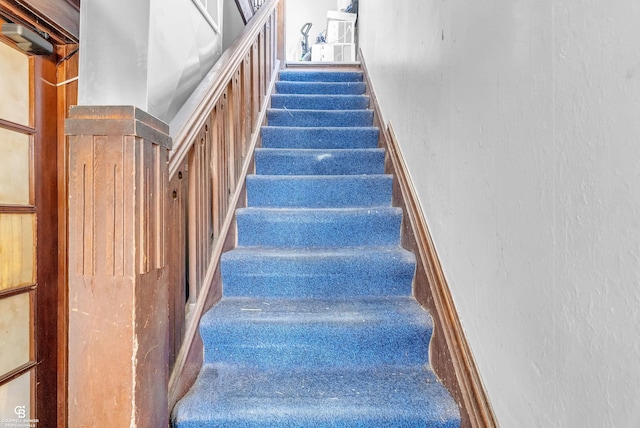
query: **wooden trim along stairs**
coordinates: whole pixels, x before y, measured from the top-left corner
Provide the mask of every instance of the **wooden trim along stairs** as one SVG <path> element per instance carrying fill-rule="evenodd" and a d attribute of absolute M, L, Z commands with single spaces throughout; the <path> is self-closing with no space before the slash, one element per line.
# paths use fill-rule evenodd
<path fill-rule="evenodd" d="M 189 207 L 181 205 L 172 211 L 175 216 L 170 222 L 176 230 L 189 234 L 178 211 L 197 206 L 200 213 L 208 211 L 208 205 L 215 205 L 210 214 L 214 219 L 212 228 L 196 228 L 197 214 L 192 212 L 195 231 L 191 249 L 186 248 L 182 233 L 174 231 L 172 247 L 178 248 L 170 262 L 175 273 L 173 287 L 182 288 L 187 267 L 185 263 L 186 251 L 194 250 L 190 260 L 198 260 L 194 274 L 197 291 L 188 313 L 169 314 L 173 332 L 180 336 L 173 345 L 178 344 L 169 379 L 168 404 L 170 410 L 195 381 L 203 362 L 203 347 L 198 327 L 200 316 L 220 299 L 222 290 L 219 265 L 220 255 L 235 245 L 234 211 L 245 204 L 245 176 L 253 167 L 253 151 L 259 140 L 259 130 L 265 119 L 269 100 L 280 64 L 276 57 L 278 12 L 280 0 L 270 0 L 261 7 L 231 46 L 220 58 L 171 123 L 174 147 L 169 159 L 169 175 L 175 201 L 181 200 L 181 196 L 188 193 Z M 195 167 L 186 174 L 189 180 L 182 180 L 182 171 L 189 162 L 196 141 L 209 144 L 220 164 L 206 168 L 198 175 Z M 197 180 L 216 184 L 215 191 L 203 186 L 198 190 Z M 174 302 L 184 308 L 184 296 L 177 293 Z M 198 237 L 202 237 L 203 247 L 195 247 Z M 210 244 L 209 231 L 216 235 Z M 213 148 L 213 140 L 220 143 Z M 207 134 L 217 136 L 203 138 Z M 185 181 L 190 181 L 188 190 Z"/>
<path fill-rule="evenodd" d="M 400 150 L 392 125 L 384 120 L 361 50 L 359 57 L 365 78 L 367 90 L 371 100 L 371 107 L 374 111 L 374 125 L 380 128 L 380 146 L 386 149 L 385 172 L 393 175 L 393 205 L 403 209 L 402 246 L 416 254 L 417 262 L 414 284 L 414 296 L 431 314 L 434 319 L 434 333 L 430 347 L 432 368 L 459 405 L 461 410 L 461 428 L 492 428 L 498 425 L 460 321 L 425 218 Z"/>
<path fill-rule="evenodd" d="M 259 130 L 265 121 L 267 109 L 277 76 L 277 72 L 273 72 L 260 112 L 258 119 L 249 144 L 248 156 L 243 165 L 237 188 L 233 195 L 222 226 L 221 237 L 216 243 L 212 251 L 211 262 L 205 276 L 202 298 L 198 300 L 193 319 L 198 321 L 202 314 L 216 303 L 220 296 L 210 295 L 210 290 L 221 290 L 221 282 L 219 264 L 221 253 L 234 247 L 236 238 L 234 226 L 236 209 L 244 207 L 246 196 L 246 176 L 253 167 L 253 155 L 259 140 Z M 187 392 L 195 380 L 202 365 L 202 342 L 198 330 L 199 322 L 195 321 L 188 325 L 184 341 L 185 345 L 181 350 L 169 382 L 169 411 L 173 408 L 178 400 Z M 274 71 L 279 68 L 279 63 L 275 63 Z"/>

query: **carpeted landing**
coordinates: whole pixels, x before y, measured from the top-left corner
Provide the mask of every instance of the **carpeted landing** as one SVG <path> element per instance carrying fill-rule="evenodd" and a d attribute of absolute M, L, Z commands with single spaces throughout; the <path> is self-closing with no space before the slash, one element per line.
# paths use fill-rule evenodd
<path fill-rule="evenodd" d="M 410 295 L 415 266 L 414 255 L 400 247 L 401 210 L 391 206 L 392 177 L 384 174 L 384 150 L 378 148 L 378 130 L 373 127 L 373 117 L 361 72 L 281 71 L 268 113 L 268 125 L 262 128 L 262 147 L 255 152 L 256 174 L 247 177 L 247 208 L 237 210 L 238 247 L 222 255 L 223 300 L 203 316 L 200 327 L 205 349 L 205 362 L 196 383 L 173 410 L 173 423 L 176 428 L 219 427 L 456 427 L 460 425 L 459 409 L 447 390 L 437 380 L 429 365 L 429 344 L 432 332 L 432 318 Z"/>

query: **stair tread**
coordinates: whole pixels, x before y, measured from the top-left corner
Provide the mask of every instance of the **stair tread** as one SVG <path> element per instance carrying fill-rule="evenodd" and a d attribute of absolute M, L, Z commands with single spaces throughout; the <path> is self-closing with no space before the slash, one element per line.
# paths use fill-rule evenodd
<path fill-rule="evenodd" d="M 276 84 L 276 92 L 281 94 L 285 93 L 290 94 L 344 94 L 361 95 L 365 93 L 366 87 L 364 82 L 320 82 L 298 81 L 278 81 Z"/>
<path fill-rule="evenodd" d="M 221 266 L 223 277 L 224 295 L 231 296 L 311 297 L 330 296 L 337 297 L 367 295 L 411 295 L 411 283 L 415 269 L 415 255 L 398 245 L 393 246 L 290 248 L 262 247 L 238 247 L 223 254 Z"/>
<path fill-rule="evenodd" d="M 333 181 L 337 182 L 350 181 L 387 180 L 392 179 L 392 175 L 386 174 L 357 174 L 352 175 L 340 174 L 325 175 L 309 174 L 291 174 L 287 175 L 269 174 L 250 174 L 251 180 L 276 181 Z"/>
<path fill-rule="evenodd" d="M 360 208 L 348 207 L 341 208 L 271 207 L 250 207 L 238 209 L 236 215 L 238 234 L 237 245 L 256 245 L 303 248 L 310 246 L 336 246 L 391 245 L 400 243 L 400 229 L 402 213 L 401 208 L 376 206 Z"/>
<path fill-rule="evenodd" d="M 273 94 L 271 98 L 271 108 L 327 110 L 355 110 L 368 108 L 370 101 L 369 96 L 365 95 L 333 94 Z"/>
<path fill-rule="evenodd" d="M 275 130 L 288 130 L 298 132 L 313 132 L 328 133 L 337 132 L 342 133 L 364 131 L 369 132 L 373 131 L 378 132 L 378 128 L 371 126 L 332 126 L 311 126 L 307 127 L 297 126 L 276 126 L 265 125 L 260 129 Z"/>
<path fill-rule="evenodd" d="M 279 72 L 279 79 L 282 81 L 355 81 L 359 82 L 363 81 L 363 71 L 328 71 L 306 70 L 283 70 Z"/>
<path fill-rule="evenodd" d="M 288 223 L 295 222 L 325 224 L 329 221 L 349 221 L 350 219 L 365 218 L 372 221 L 390 218 L 400 218 L 402 215 L 402 209 L 398 207 L 386 206 L 361 207 L 250 207 L 240 208 L 236 210 L 236 217 L 238 220 L 251 217 L 260 217 L 265 220 L 275 223 Z"/>
<path fill-rule="evenodd" d="M 368 109 L 348 110 L 327 110 L 271 108 L 267 110 L 267 123 L 271 126 L 317 127 L 324 124 L 328 127 L 367 127 L 373 125 L 373 111 Z"/>
<path fill-rule="evenodd" d="M 326 273 L 343 273 L 345 267 L 341 266 L 331 270 L 331 262 L 341 261 L 349 264 L 353 264 L 360 260 L 370 266 L 380 261 L 393 261 L 397 263 L 414 265 L 416 255 L 398 245 L 342 246 L 294 248 L 265 246 L 239 246 L 222 254 L 222 258 L 227 262 L 250 260 L 257 262 L 274 262 L 281 261 L 301 263 L 309 262 L 327 264 L 321 270 Z M 247 266 L 249 270 L 256 271 L 255 267 Z M 305 266 L 299 264 L 299 269 Z M 235 272 L 240 272 L 237 267 Z M 255 277 L 258 272 L 254 272 Z"/>
<path fill-rule="evenodd" d="M 354 99 L 363 100 L 368 100 L 370 99 L 369 95 L 359 94 L 297 94 L 272 94 L 272 97 L 287 99 L 297 99 L 320 100 L 325 100 L 329 99 L 344 100 Z"/>
<path fill-rule="evenodd" d="M 239 366 L 218 364 L 206 364 L 203 368 L 193 388 L 178 405 L 174 413 L 174 420 L 184 427 L 242 426 L 263 427 L 365 427 L 369 426 L 384 427 L 455 427 L 459 425 L 458 409 L 455 403 L 428 366 L 386 366 L 367 368 L 308 370 L 258 370 Z"/>
<path fill-rule="evenodd" d="M 339 261 L 348 264 L 362 263 L 371 266 L 377 263 L 393 261 L 399 264 L 414 265 L 416 256 L 411 252 L 397 245 L 343 246 L 294 248 L 265 246 L 239 246 L 223 254 L 222 258 L 227 262 L 251 260 L 257 263 L 269 263 L 278 262 L 295 263 L 299 270 L 312 269 L 308 263 L 322 265 L 321 273 L 330 274 L 338 274 L 345 273 L 344 266 L 338 266 L 331 270 L 332 263 Z M 247 270 L 256 271 L 255 267 L 247 266 Z M 258 276 L 257 272 L 253 272 L 254 277 Z M 237 267 L 236 273 L 242 272 Z"/>
<path fill-rule="evenodd" d="M 371 126 L 361 127 L 346 126 L 344 127 L 325 127 L 311 126 L 307 127 L 287 126 L 267 126 L 261 128 L 262 147 L 269 148 L 328 148 L 335 149 L 374 148 L 378 147 L 379 129 Z"/>
<path fill-rule="evenodd" d="M 339 246 L 312 247 L 297 249 L 250 246 L 238 246 L 232 250 L 223 253 L 223 257 L 250 255 L 252 257 L 261 254 L 265 257 L 286 258 L 319 258 L 334 257 L 339 258 L 370 257 L 374 255 L 382 255 L 399 257 L 414 262 L 414 254 L 398 245 L 379 245 L 375 246 L 345 247 Z"/>
<path fill-rule="evenodd" d="M 383 364 L 425 364 L 429 362 L 428 349 L 433 327 L 430 315 L 410 296 L 360 296 L 348 298 L 252 298 L 240 297 L 224 298 L 202 318 L 200 326 L 201 336 L 210 346 L 205 351 L 205 361 L 234 363 L 258 367 L 290 367 L 367 366 Z"/>
<path fill-rule="evenodd" d="M 402 214 L 402 209 L 398 207 L 384 206 L 386 207 L 326 207 L 322 208 L 296 207 L 247 207 L 238 209 L 236 214 L 244 215 L 261 212 L 279 214 L 279 213 L 303 216 L 314 215 L 357 215 L 368 214 L 391 215 Z"/>
<path fill-rule="evenodd" d="M 247 195 L 249 207 L 298 208 L 335 208 L 344 207 L 353 208 L 357 207 L 364 208 L 390 207 L 392 199 L 392 176 L 383 174 L 343 175 L 261 175 L 247 175 Z"/>
<path fill-rule="evenodd" d="M 263 324 L 301 324 L 307 326 L 313 324 L 325 324 L 344 325 L 352 327 L 363 326 L 364 322 L 369 326 L 381 323 L 401 326 L 409 324 L 414 324 L 429 328 L 433 325 L 428 312 L 423 309 L 412 296 L 362 296 L 355 298 L 287 298 L 225 297 L 211 310 L 202 317 L 201 324 L 205 326 L 215 324 L 222 325 L 227 324 L 236 325 L 240 323 L 254 322 Z"/>
<path fill-rule="evenodd" d="M 380 148 L 342 149 L 314 149 L 260 148 L 255 151 L 256 174 L 261 175 L 345 175 L 384 174 L 384 164 L 385 150 Z"/>
<path fill-rule="evenodd" d="M 344 87 L 348 88 L 350 87 L 365 88 L 365 84 L 362 82 L 326 81 L 292 81 L 283 80 L 276 82 L 276 85 L 292 87 L 308 88 L 313 87 L 337 87 L 335 88 Z M 346 95 L 352 95 L 351 93 Z"/>
<path fill-rule="evenodd" d="M 327 153 L 336 154 L 343 154 L 345 155 L 349 153 L 357 154 L 366 153 L 385 153 L 385 149 L 381 148 L 358 148 L 340 149 L 318 148 L 303 148 L 299 149 L 289 148 L 267 148 L 262 147 L 256 148 L 256 152 L 283 154 L 287 153 L 293 156 L 303 155 L 316 156 Z"/>
<path fill-rule="evenodd" d="M 275 96 L 276 99 L 301 99 L 313 101 L 319 101 L 335 99 L 336 100 L 365 100 L 369 101 L 370 99 L 369 95 L 359 94 L 361 95 L 355 94 L 297 94 L 272 94 L 272 100 Z"/>

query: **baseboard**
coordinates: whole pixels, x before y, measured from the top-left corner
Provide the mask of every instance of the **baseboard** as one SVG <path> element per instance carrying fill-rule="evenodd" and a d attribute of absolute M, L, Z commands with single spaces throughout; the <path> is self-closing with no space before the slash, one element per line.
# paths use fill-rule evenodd
<path fill-rule="evenodd" d="M 394 176 L 393 193 L 393 204 L 403 209 L 402 243 L 404 247 L 414 252 L 417 259 L 416 275 L 414 281 L 414 296 L 423 306 L 429 310 L 434 320 L 434 333 L 430 347 L 430 358 L 432 366 L 437 375 L 454 397 L 461 409 L 461 427 L 466 428 L 496 427 L 497 423 L 460 321 L 429 230 L 403 158 L 392 126 L 384 120 L 362 53 L 360 52 L 361 65 L 364 72 L 371 103 L 370 107 L 374 110 L 374 124 L 380 128 L 380 146 L 386 149 L 385 170 Z"/>

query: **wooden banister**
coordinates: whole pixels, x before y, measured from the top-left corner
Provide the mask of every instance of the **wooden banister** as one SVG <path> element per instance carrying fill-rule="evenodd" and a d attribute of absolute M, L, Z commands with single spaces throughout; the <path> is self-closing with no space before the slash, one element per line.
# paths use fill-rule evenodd
<path fill-rule="evenodd" d="M 202 347 L 198 326 L 201 315 L 219 299 L 222 293 L 219 268 L 219 260 L 223 250 L 235 245 L 233 222 L 235 209 L 244 205 L 244 179 L 252 167 L 253 151 L 259 140 L 259 128 L 264 121 L 269 94 L 273 85 L 279 63 L 277 59 L 279 0 L 267 0 L 234 42 L 218 61 L 170 124 L 170 133 L 173 140 L 173 149 L 169 155 L 169 201 L 167 224 L 167 261 L 169 268 L 169 343 L 171 372 L 169 382 L 169 410 L 192 384 L 202 364 Z"/>
<path fill-rule="evenodd" d="M 269 0 L 259 10 L 251 21 L 222 55 L 198 87 L 181 108 L 170 124 L 170 131 L 173 141 L 173 149 L 170 156 L 170 164 L 169 173 L 171 178 L 177 170 L 177 166 L 185 157 L 187 152 L 193 143 L 196 135 L 202 127 L 218 101 L 228 86 L 231 79 L 242 63 L 251 55 L 251 51 L 257 41 L 259 35 L 263 33 L 266 25 L 270 25 L 271 30 L 275 29 L 276 23 L 274 14 L 280 0 Z M 275 43 L 275 34 L 271 40 Z"/>

